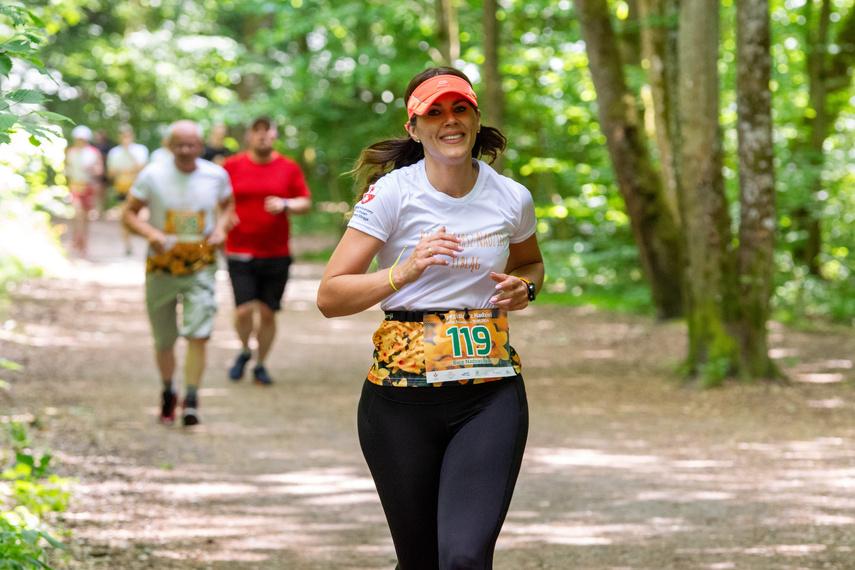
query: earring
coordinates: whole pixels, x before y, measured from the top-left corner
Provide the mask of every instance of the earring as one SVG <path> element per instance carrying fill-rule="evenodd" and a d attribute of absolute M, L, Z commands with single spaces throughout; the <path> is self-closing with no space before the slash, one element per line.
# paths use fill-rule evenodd
<path fill-rule="evenodd" d="M 420 139 L 414 138 L 413 140 L 418 144 L 420 144 Z"/>

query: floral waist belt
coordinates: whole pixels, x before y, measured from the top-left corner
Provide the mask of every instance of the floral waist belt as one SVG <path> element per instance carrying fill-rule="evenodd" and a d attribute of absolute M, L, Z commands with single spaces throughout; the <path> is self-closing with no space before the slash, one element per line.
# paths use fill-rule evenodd
<path fill-rule="evenodd" d="M 146 273 L 169 274 L 177 276 L 186 275 L 191 275 L 216 262 L 215 248 L 203 241 L 199 242 L 178 242 L 169 250 L 162 253 L 149 256 L 146 262 Z"/>
<path fill-rule="evenodd" d="M 438 386 L 444 384 L 475 384 L 497 380 L 521 373 L 521 361 L 510 345 L 506 312 L 495 309 L 464 309 L 447 311 L 388 311 L 384 321 L 373 335 L 374 349 L 374 363 L 368 374 L 368 380 L 376 384 L 398 386 Z"/>

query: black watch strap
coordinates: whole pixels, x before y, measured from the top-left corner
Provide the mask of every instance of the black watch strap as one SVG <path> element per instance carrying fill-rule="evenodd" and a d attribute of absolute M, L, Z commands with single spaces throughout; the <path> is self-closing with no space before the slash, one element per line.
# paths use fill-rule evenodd
<path fill-rule="evenodd" d="M 524 278 L 519 278 L 527 285 L 527 296 L 529 301 L 534 301 L 536 297 L 536 290 L 534 284 L 528 280 Z"/>

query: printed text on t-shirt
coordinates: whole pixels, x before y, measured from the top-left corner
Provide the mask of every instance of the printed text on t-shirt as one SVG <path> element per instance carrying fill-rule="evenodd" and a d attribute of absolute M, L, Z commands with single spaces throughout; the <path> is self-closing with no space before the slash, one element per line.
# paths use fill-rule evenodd
<path fill-rule="evenodd" d="M 503 247 L 507 245 L 507 235 L 502 232 L 475 232 L 473 233 L 453 233 L 454 236 L 461 240 L 461 246 L 465 248 L 470 247 Z M 422 238 L 433 235 L 435 232 L 422 230 L 420 237 Z"/>

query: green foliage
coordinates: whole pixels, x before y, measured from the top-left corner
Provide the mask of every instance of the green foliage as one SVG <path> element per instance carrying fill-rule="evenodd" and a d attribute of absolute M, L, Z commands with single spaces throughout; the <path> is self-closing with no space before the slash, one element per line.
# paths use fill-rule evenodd
<path fill-rule="evenodd" d="M 630 245 L 594 250 L 590 244 L 583 240 L 547 241 L 542 244 L 547 279 L 543 293 L 539 296 L 538 301 L 568 305 L 592 305 L 604 309 L 623 312 L 652 315 L 656 312 L 651 303 L 649 289 L 638 266 L 638 250 Z"/>
<path fill-rule="evenodd" d="M 49 72 L 37 57 L 40 47 L 46 43 L 46 39 L 42 34 L 46 24 L 32 12 L 16 5 L 0 3 L 0 77 L 8 77 L 12 71 L 14 61 L 27 64 L 41 74 L 52 79 Z M 11 135 L 19 128 L 28 133 L 31 144 L 38 146 L 55 134 L 49 122 L 68 121 L 65 116 L 36 107 L 46 102 L 46 98 L 42 92 L 34 89 L 20 88 L 8 90 L 0 89 L 0 144 L 12 143 Z M 41 118 L 41 122 L 32 120 Z"/>
<path fill-rule="evenodd" d="M 51 229 L 49 212 L 45 211 L 37 211 L 51 206 L 51 202 L 61 204 L 54 196 L 51 189 L 45 189 L 41 192 L 30 191 L 32 187 L 25 185 L 21 188 L 5 190 L 0 186 L 0 201 L 4 206 L 0 211 L 0 297 L 4 296 L 10 288 L 23 279 L 54 273 L 56 269 L 67 262 L 63 255 L 60 247 L 57 233 Z M 0 155 L 0 176 L 9 171 Z"/>
<path fill-rule="evenodd" d="M 16 5 L 3 2 L 0 6 L 0 204 L 4 204 L 0 211 L 0 294 L 5 292 L 9 284 L 26 277 L 41 275 L 48 263 L 56 261 L 55 238 L 48 229 L 47 214 L 61 211 L 61 203 L 56 200 L 56 191 L 47 185 L 50 166 L 57 170 L 62 159 L 54 144 L 60 130 L 53 124 L 69 120 L 60 114 L 46 110 L 42 106 L 50 103 L 39 86 L 9 89 L 4 86 L 12 83 L 13 75 L 18 85 L 24 85 L 23 80 L 32 69 L 54 87 L 58 84 L 37 56 L 48 40 L 44 35 L 46 24 L 33 12 Z"/>
<path fill-rule="evenodd" d="M 10 42 L 27 42 L 34 69 L 55 71 L 60 96 L 43 102 L 46 108 L 114 136 L 121 122 L 134 125 L 139 139 L 153 149 L 159 145 L 161 126 L 181 117 L 199 120 L 204 126 L 224 121 L 239 141 L 245 121 L 255 114 L 270 114 L 284 125 L 278 150 L 302 163 L 316 202 L 331 205 L 330 212 L 295 220 L 296 232 L 340 232 L 342 222 L 336 204 L 352 202 L 351 180 L 341 174 L 350 169 L 362 148 L 379 139 L 403 134 L 405 86 L 413 75 L 438 61 L 434 2 L 391 0 L 336 2 L 332 0 L 167 0 L 131 2 L 96 0 L 31 0 L 25 9 L 6 6 L 2 16 L 10 21 Z M 506 102 L 506 172 L 534 194 L 549 279 L 543 298 L 553 302 L 588 303 L 625 310 L 646 311 L 650 303 L 597 116 L 596 99 L 573 1 L 531 0 L 500 2 L 500 63 Z M 855 106 L 851 84 L 835 90 L 828 99 L 835 117 L 821 155 L 809 151 L 811 113 L 806 63 L 818 11 L 811 1 L 794 8 L 783 0 L 770 0 L 778 203 L 777 266 L 774 304 L 777 318 L 788 320 L 830 318 L 844 322 L 855 317 L 851 294 L 851 244 L 855 242 Z M 738 165 L 736 160 L 735 35 L 736 1 L 721 2 L 721 99 L 727 189 L 737 224 Z M 456 2 L 462 56 L 454 64 L 471 76 L 481 94 L 484 56 L 481 2 Z M 823 231 L 822 277 L 810 276 L 790 260 L 806 238 L 805 230 L 794 226 L 792 213 L 800 208 L 821 222 Z M 829 54 L 846 54 L 853 46 L 836 43 L 855 1 L 832 2 Z M 637 29 L 624 2 L 615 2 L 615 28 L 628 39 Z M 647 70 L 636 61 L 626 64 L 628 84 L 642 94 Z M 51 180 L 28 181 L 28 192 L 45 194 Z M 42 23 L 47 34 L 16 35 Z M 18 107 L 35 95 L 22 92 L 12 96 Z M 12 43 L 9 57 L 18 57 L 25 43 Z M 33 207 L 48 210 L 57 206 L 53 197 Z M 823 184 L 820 195 L 810 191 L 817 180 Z"/>
<path fill-rule="evenodd" d="M 21 368 L 20 364 L 10 361 L 4 358 L 0 357 L 0 368 L 11 370 L 20 370 Z"/>
<path fill-rule="evenodd" d="M 58 477 L 50 471 L 52 457 L 49 453 L 36 454 L 31 449 L 31 443 L 25 426 L 19 422 L 13 421 L 3 424 L 3 436 L 0 440 L 0 468 L 4 468 L 0 477 L 0 569 L 49 568 L 46 561 L 47 548 L 64 550 L 65 546 L 54 538 L 47 523 L 42 518 L 52 512 L 64 512 L 68 506 L 70 480 Z"/>
<path fill-rule="evenodd" d="M 41 569 L 50 569 L 45 560 L 46 553 L 44 547 L 39 543 L 42 539 L 54 548 L 64 549 L 64 545 L 57 541 L 46 532 L 28 527 L 28 521 L 31 517 L 26 511 L 16 510 L 0 514 L 0 569 L 21 570 L 32 568 Z"/>

